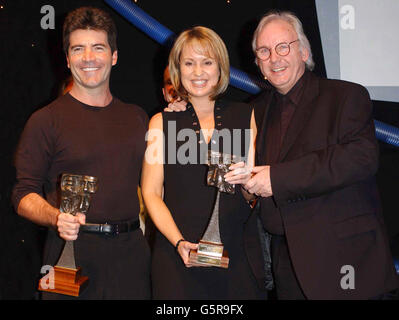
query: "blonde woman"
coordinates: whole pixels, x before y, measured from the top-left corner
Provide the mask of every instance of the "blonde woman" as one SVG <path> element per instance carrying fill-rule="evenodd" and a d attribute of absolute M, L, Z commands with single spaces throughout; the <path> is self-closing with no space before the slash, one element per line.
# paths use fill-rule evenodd
<path fill-rule="evenodd" d="M 157 114 L 152 118 L 149 125 L 148 144 L 142 174 L 142 188 L 144 200 L 149 213 L 158 230 L 154 244 L 152 264 L 152 286 L 154 299 L 260 299 L 265 297 L 265 292 L 257 284 L 244 249 L 243 230 L 251 211 L 237 184 L 235 194 L 221 193 L 219 215 L 221 239 L 229 255 L 230 261 L 228 269 L 213 267 L 193 267 L 189 261 L 189 251 L 196 248 L 207 226 L 214 206 L 217 189 L 207 185 L 206 178 L 208 168 L 203 161 L 209 149 L 232 154 L 235 150 L 237 156 L 242 157 L 251 154 L 247 162 L 253 162 L 253 142 L 256 128 L 252 109 L 246 104 L 223 101 L 219 98 L 227 88 L 229 80 L 229 61 L 225 44 L 215 32 L 207 28 L 198 26 L 185 31 L 177 38 L 169 56 L 169 70 L 172 83 L 179 96 L 188 102 L 185 112 L 165 112 Z M 253 243 L 257 243 L 256 234 L 253 234 Z"/>

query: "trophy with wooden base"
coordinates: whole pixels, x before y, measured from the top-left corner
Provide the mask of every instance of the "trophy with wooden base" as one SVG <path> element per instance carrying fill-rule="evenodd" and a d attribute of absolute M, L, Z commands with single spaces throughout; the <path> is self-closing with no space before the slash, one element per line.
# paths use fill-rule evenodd
<path fill-rule="evenodd" d="M 229 260 L 228 253 L 225 249 L 220 237 L 219 220 L 219 204 L 221 192 L 224 192 L 234 194 L 235 190 L 234 186 L 225 181 L 224 176 L 229 170 L 229 166 L 234 163 L 234 155 L 220 153 L 213 151 L 208 151 L 208 164 L 209 168 L 207 178 L 207 185 L 216 186 L 218 189 L 212 214 L 208 226 L 202 238 L 199 242 L 197 250 L 190 250 L 189 261 L 193 266 L 212 266 L 224 268 L 228 268 Z"/>
<path fill-rule="evenodd" d="M 77 297 L 88 286 L 88 277 L 81 275 L 81 268 L 76 266 L 74 254 L 74 241 L 66 241 L 64 248 L 58 261 L 51 274 L 51 285 L 47 285 L 48 275 L 44 276 L 39 282 L 39 290 L 73 296 Z M 79 212 L 86 214 L 89 208 L 92 194 L 96 193 L 97 187 L 97 178 L 90 176 L 71 174 L 63 174 L 61 178 L 61 197 L 60 212 L 67 213 L 74 215 Z"/>

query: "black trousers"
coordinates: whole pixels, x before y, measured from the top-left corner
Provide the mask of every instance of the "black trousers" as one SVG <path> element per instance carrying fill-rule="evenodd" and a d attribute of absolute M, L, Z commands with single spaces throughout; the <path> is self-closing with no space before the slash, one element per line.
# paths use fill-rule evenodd
<path fill-rule="evenodd" d="M 82 275 L 89 277 L 89 283 L 87 287 L 78 298 L 52 293 L 42 292 L 42 299 L 47 300 L 63 300 L 67 299 L 90 300 L 114 300 L 134 299 L 141 300 L 151 298 L 150 270 L 150 250 L 147 242 L 139 228 L 134 231 L 122 233 L 117 236 L 110 236 L 85 233 L 79 232 L 78 240 L 74 242 L 76 265 L 82 268 Z M 53 256 L 48 264 L 54 265 L 58 258 L 60 251 L 50 245 L 48 254 L 49 258 Z M 56 235 L 53 231 L 48 241 L 56 241 Z"/>
<path fill-rule="evenodd" d="M 295 274 L 289 254 L 286 238 L 284 236 L 272 235 L 271 248 L 273 267 L 273 273 L 275 285 L 275 291 L 276 299 L 281 300 L 305 300 L 306 298 L 302 290 Z M 370 300 L 399 300 L 399 290 L 397 289 L 390 292 L 380 294 L 368 299 Z"/>
<path fill-rule="evenodd" d="M 273 268 L 272 269 L 274 278 L 276 298 L 279 300 L 305 300 L 306 298 L 302 290 L 295 274 L 289 254 L 288 248 L 285 236 L 272 235 L 271 247 L 272 261 Z"/>

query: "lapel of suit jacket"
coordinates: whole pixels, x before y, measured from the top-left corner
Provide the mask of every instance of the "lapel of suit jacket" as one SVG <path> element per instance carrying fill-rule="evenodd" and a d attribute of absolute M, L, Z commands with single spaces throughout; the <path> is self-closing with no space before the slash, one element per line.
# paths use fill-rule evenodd
<path fill-rule="evenodd" d="M 283 161 L 286 156 L 300 134 L 303 129 L 306 125 L 308 120 L 311 115 L 313 110 L 317 106 L 311 102 L 319 95 L 319 81 L 317 77 L 311 72 L 299 104 L 296 109 L 289 125 L 284 139 L 282 145 L 279 157 L 279 162 Z"/>

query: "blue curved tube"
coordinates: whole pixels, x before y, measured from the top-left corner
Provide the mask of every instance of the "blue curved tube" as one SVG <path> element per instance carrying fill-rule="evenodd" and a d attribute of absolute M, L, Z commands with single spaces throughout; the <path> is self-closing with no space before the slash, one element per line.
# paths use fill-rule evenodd
<path fill-rule="evenodd" d="M 399 274 L 399 259 L 394 259 L 394 263 L 395 267 L 397 273 Z"/>
<path fill-rule="evenodd" d="M 104 0 L 109 5 L 139 29 L 149 36 L 157 42 L 163 45 L 165 45 L 168 41 L 174 34 L 173 32 L 161 24 L 146 13 L 140 8 L 137 5 L 133 4 L 131 0 Z"/>
<path fill-rule="evenodd" d="M 230 67 L 230 85 L 248 92 L 252 94 L 258 94 L 261 90 L 261 88 L 266 87 L 266 84 L 252 77 L 246 73 L 239 70 L 233 67 Z"/>
<path fill-rule="evenodd" d="M 375 125 L 376 129 L 376 138 L 384 142 L 395 146 L 399 146 L 399 128 L 389 125 L 377 120 L 374 120 Z"/>
<path fill-rule="evenodd" d="M 175 35 L 173 32 L 158 22 L 129 0 L 104 0 L 109 5 L 139 29 L 159 43 L 163 45 L 167 45 Z M 267 86 L 265 83 L 257 79 L 255 79 L 246 73 L 232 67 L 230 69 L 230 84 L 235 87 L 250 93 L 255 94 L 259 93 L 262 89 Z M 377 139 L 389 144 L 399 147 L 399 129 L 393 126 L 388 125 L 379 121 L 375 120 L 376 134 Z"/>

